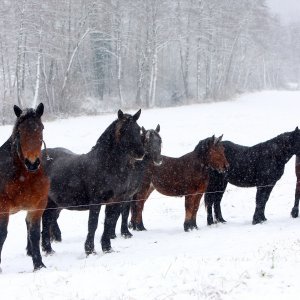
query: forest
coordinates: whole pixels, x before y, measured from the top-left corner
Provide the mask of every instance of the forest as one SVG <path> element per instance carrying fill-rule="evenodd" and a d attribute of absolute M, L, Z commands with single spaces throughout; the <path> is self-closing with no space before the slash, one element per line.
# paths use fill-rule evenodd
<path fill-rule="evenodd" d="M 112 111 L 117 108 L 160 107 L 224 100 L 241 93 L 270 89 L 297 89 L 300 79 L 300 24 L 283 24 L 270 10 L 265 0 L 114 0 L 2 0 L 0 11 L 0 124 L 11 123 L 11 108 L 14 103 L 24 107 L 35 107 L 40 101 L 45 103 L 47 117 L 51 118 L 82 114 L 94 114 Z"/>

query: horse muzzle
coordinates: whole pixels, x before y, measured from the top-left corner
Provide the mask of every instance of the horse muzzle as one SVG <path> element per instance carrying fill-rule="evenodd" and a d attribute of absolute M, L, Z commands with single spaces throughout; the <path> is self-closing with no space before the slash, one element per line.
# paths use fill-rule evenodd
<path fill-rule="evenodd" d="M 163 161 L 163 160 L 160 156 L 160 158 L 153 159 L 153 162 L 155 166 L 161 166 L 161 165 Z"/>
<path fill-rule="evenodd" d="M 144 155 L 146 154 L 141 155 L 143 156 L 134 156 L 134 160 L 138 161 L 142 161 L 144 159 Z"/>
<path fill-rule="evenodd" d="M 135 153 L 132 153 L 132 158 L 133 156 L 134 160 L 140 161 L 144 159 L 145 153 L 144 149 L 142 149 L 138 151 L 135 151 Z"/>
<path fill-rule="evenodd" d="M 25 165 L 25 166 L 29 172 L 36 172 L 39 168 L 41 163 L 39 158 L 38 158 L 33 162 L 30 160 L 26 158 L 24 163 Z"/>

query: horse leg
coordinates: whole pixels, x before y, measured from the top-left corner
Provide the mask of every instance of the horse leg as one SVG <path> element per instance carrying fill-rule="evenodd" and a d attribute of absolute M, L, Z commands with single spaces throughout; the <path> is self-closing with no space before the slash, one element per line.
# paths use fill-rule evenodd
<path fill-rule="evenodd" d="M 3 245 L 6 239 L 8 231 L 7 230 L 9 218 L 9 214 L 7 209 L 7 214 L 3 212 L 6 211 L 1 209 L 0 216 L 0 266 L 1 264 L 1 256 Z M 0 267 L 0 274 L 1 272 L 1 265 Z"/>
<path fill-rule="evenodd" d="M 267 220 L 264 213 L 265 209 L 266 203 L 268 200 L 271 192 L 274 186 L 272 185 L 273 186 L 257 187 L 256 200 L 256 207 L 255 212 L 253 218 L 252 224 L 254 225 L 260 223 L 261 223 Z"/>
<path fill-rule="evenodd" d="M 103 252 L 107 253 L 112 251 L 110 239 L 110 235 L 112 231 L 112 228 L 115 228 L 117 221 L 121 211 L 121 205 L 119 204 L 109 204 L 111 205 L 106 205 L 105 216 L 104 226 L 104 230 L 101 239 L 101 244 Z"/>
<path fill-rule="evenodd" d="M 149 181 L 149 185 L 135 195 L 134 194 L 134 199 L 132 203 L 132 211 L 131 209 L 132 215 L 131 222 L 133 230 L 142 231 L 146 231 L 146 228 L 144 227 L 142 215 L 145 202 L 149 198 L 150 194 L 154 191 L 154 187 L 151 186 Z"/>
<path fill-rule="evenodd" d="M 89 254 L 95 253 L 94 248 L 94 242 L 95 232 L 97 228 L 98 224 L 99 215 L 101 207 L 101 205 L 91 205 L 89 211 L 88 228 L 88 232 L 87 237 L 85 243 L 85 249 L 86 255 L 91 255 Z"/>
<path fill-rule="evenodd" d="M 193 195 L 187 195 L 189 196 L 185 196 L 185 216 L 184 227 L 184 231 L 188 232 L 189 231 L 193 229 L 193 223 L 192 219 L 193 213 L 194 203 L 195 199 L 194 199 Z"/>
<path fill-rule="evenodd" d="M 49 199 L 48 198 L 48 203 L 46 208 L 43 213 L 42 218 L 42 250 L 46 252 L 46 254 L 53 254 L 54 252 L 51 245 L 51 228 L 52 224 L 56 221 L 57 213 L 57 211 L 56 204 Z M 29 250 L 29 246 L 27 249 L 27 254 L 30 255 Z"/>
<path fill-rule="evenodd" d="M 291 216 L 294 218 L 297 218 L 299 214 L 299 208 L 300 190 L 300 157 L 298 156 L 296 156 L 295 171 L 297 180 L 296 184 L 295 195 L 295 199 L 294 206 L 291 212 Z"/>
<path fill-rule="evenodd" d="M 130 206 L 131 202 L 127 201 L 122 204 L 122 216 L 121 231 L 121 235 L 126 238 L 131 238 L 132 236 L 132 235 L 128 229 L 128 219 L 130 208 Z"/>
<path fill-rule="evenodd" d="M 133 200 L 130 204 L 131 219 L 128 225 L 128 228 L 135 230 L 136 230 L 136 226 L 135 221 L 137 217 L 137 211 L 136 202 L 134 201 Z M 135 197 L 132 198 L 135 199 Z"/>
<path fill-rule="evenodd" d="M 61 234 L 61 230 L 60 229 L 57 221 L 59 217 L 61 210 L 57 209 L 55 211 L 55 217 L 52 222 L 50 231 L 51 241 L 61 242 L 62 240 Z"/>
<path fill-rule="evenodd" d="M 198 229 L 198 227 L 196 221 L 197 214 L 199 207 L 202 196 L 202 193 L 198 193 L 200 194 L 194 195 L 193 199 L 194 197 L 194 206 L 192 212 L 191 225 L 191 229 Z"/>
<path fill-rule="evenodd" d="M 31 255 L 34 267 L 34 271 L 42 268 L 46 266 L 43 264 L 41 255 L 40 250 L 40 233 L 41 227 L 40 225 L 43 212 L 40 208 L 35 211 L 29 211 L 27 214 L 26 218 L 26 222 L 28 230 L 28 242 L 29 246 L 27 251 L 29 251 L 30 255 Z"/>
<path fill-rule="evenodd" d="M 215 220 L 216 224 L 218 222 L 223 222 L 221 223 L 227 222 L 222 218 L 221 208 L 220 204 L 224 193 L 226 189 L 228 182 L 224 179 L 224 175 L 216 172 L 213 172 L 210 177 L 209 181 L 208 186 L 205 193 L 205 203 L 207 211 L 207 225 L 211 225 L 214 224 L 213 212 L 212 211 L 212 206 L 214 206 Z"/>

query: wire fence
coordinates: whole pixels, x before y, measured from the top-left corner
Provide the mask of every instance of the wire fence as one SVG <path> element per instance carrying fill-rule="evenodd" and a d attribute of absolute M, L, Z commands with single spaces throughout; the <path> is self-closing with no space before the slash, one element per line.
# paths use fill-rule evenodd
<path fill-rule="evenodd" d="M 55 210 L 72 209 L 76 210 L 76 208 L 79 209 L 77 210 L 86 208 L 87 211 L 90 207 L 97 206 L 122 204 L 127 203 L 142 202 L 146 201 L 150 196 L 148 198 L 132 199 L 117 201 L 109 201 L 94 203 L 78 205 L 73 205 L 61 206 L 51 207 L 43 209 L 21 209 L 18 211 L 26 210 L 24 211 L 31 212 L 38 211 L 51 210 Z M 215 191 L 207 192 L 200 192 L 184 194 L 183 195 L 171 196 L 177 198 L 181 197 L 192 196 L 201 195 L 200 200 L 203 195 L 207 194 L 228 193 L 234 191 L 234 189 L 226 189 L 224 190 Z M 275 183 L 276 184 L 271 184 L 255 186 L 247 187 L 245 188 L 256 188 L 273 187 L 277 184 Z M 160 194 L 164 196 L 156 197 L 151 197 L 151 199 L 165 199 L 163 198 L 169 195 L 166 195 Z M 0 216 L 2 214 L 8 214 L 9 212 L 5 211 L 7 212 L 0 212 Z M 293 183 L 285 183 L 285 185 L 290 185 Z M 292 184 L 299 183 L 300 181 L 296 181 Z M 239 188 L 239 185 L 235 187 Z M 152 191 L 156 191 L 155 189 Z M 0 208 L 1 210 L 1 205 Z"/>

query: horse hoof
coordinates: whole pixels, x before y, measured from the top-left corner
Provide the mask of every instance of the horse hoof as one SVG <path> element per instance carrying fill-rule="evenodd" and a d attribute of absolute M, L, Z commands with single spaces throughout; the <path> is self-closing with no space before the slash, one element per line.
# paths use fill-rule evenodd
<path fill-rule="evenodd" d="M 207 221 L 207 225 L 209 226 L 215 224 L 213 220 L 214 219 L 210 219 L 208 220 Z"/>
<path fill-rule="evenodd" d="M 252 223 L 252 225 L 261 224 L 266 220 L 253 220 Z"/>
<path fill-rule="evenodd" d="M 137 226 L 136 229 L 136 231 L 147 231 L 147 229 L 143 226 Z"/>
<path fill-rule="evenodd" d="M 294 218 L 297 218 L 299 214 L 299 210 L 294 208 L 293 208 L 291 212 L 291 216 Z"/>
<path fill-rule="evenodd" d="M 90 255 L 97 255 L 97 253 L 94 249 L 93 251 L 88 253 L 86 251 L 86 257 L 88 257 Z"/>
<path fill-rule="evenodd" d="M 127 239 L 132 237 L 133 235 L 129 232 L 125 233 L 123 233 L 121 234 L 123 238 Z"/>
<path fill-rule="evenodd" d="M 227 221 L 222 218 L 218 219 L 217 218 L 217 223 L 226 223 Z"/>
<path fill-rule="evenodd" d="M 115 239 L 117 237 L 115 233 L 110 235 L 110 239 Z"/>
<path fill-rule="evenodd" d="M 50 251 L 46 251 L 45 254 L 45 256 L 53 256 L 51 255 L 55 254 L 55 252 L 52 248 Z"/>
<path fill-rule="evenodd" d="M 103 253 L 108 254 L 109 253 L 113 253 L 114 251 L 111 247 L 106 249 L 102 249 L 103 251 Z"/>
<path fill-rule="evenodd" d="M 46 268 L 46 266 L 42 263 L 37 266 L 35 266 L 33 271 L 35 272 L 43 268 Z"/>
<path fill-rule="evenodd" d="M 57 243 L 62 242 L 62 238 L 60 237 L 52 237 L 51 240 L 51 242 L 59 242 Z"/>

